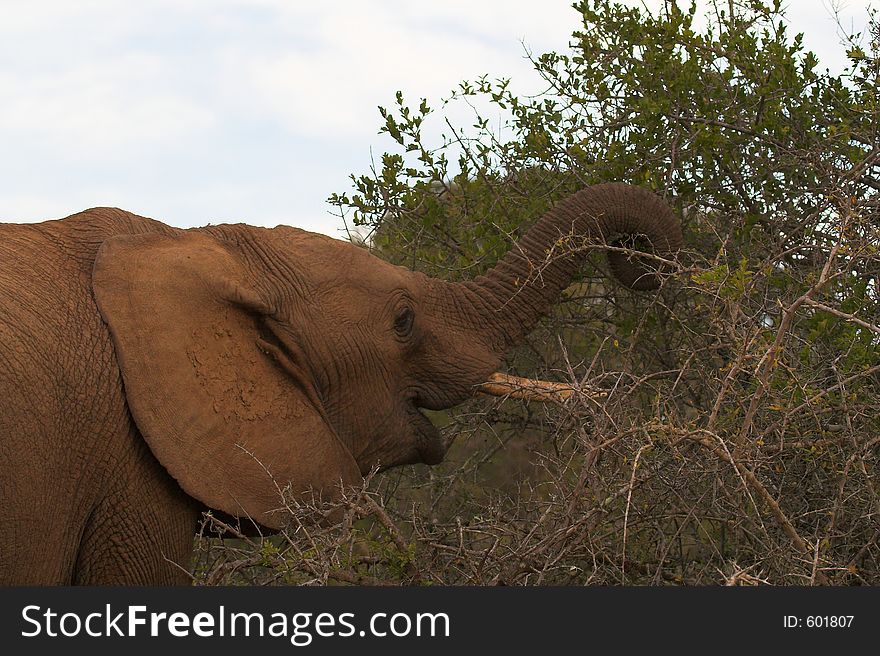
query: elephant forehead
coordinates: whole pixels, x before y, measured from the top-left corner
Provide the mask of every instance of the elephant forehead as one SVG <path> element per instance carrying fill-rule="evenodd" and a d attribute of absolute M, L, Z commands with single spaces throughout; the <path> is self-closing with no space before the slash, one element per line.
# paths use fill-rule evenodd
<path fill-rule="evenodd" d="M 412 287 L 417 279 L 411 271 L 384 261 L 372 254 L 365 248 L 319 234 L 298 231 L 284 235 L 286 258 L 302 277 L 318 288 L 338 286 L 348 292 L 360 290 L 368 294 L 373 293 L 391 292 Z"/>

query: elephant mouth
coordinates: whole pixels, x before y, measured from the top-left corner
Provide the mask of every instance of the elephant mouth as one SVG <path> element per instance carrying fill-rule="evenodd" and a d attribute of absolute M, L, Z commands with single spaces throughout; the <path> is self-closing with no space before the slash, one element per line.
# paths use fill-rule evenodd
<path fill-rule="evenodd" d="M 415 446 L 418 456 L 418 461 L 430 465 L 438 464 L 443 460 L 448 446 L 441 436 L 440 432 L 430 419 L 425 415 L 423 410 L 414 399 L 411 404 L 409 413 L 411 423 L 414 428 L 415 440 Z"/>

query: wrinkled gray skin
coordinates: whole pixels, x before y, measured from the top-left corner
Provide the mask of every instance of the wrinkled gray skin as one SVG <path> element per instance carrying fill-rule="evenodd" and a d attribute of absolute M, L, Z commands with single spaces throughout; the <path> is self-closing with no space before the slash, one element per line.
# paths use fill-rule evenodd
<path fill-rule="evenodd" d="M 461 402 L 502 363 L 505 353 L 525 336 L 577 273 L 579 257 L 559 257 L 534 275 L 554 243 L 570 234 L 609 238 L 628 233 L 645 235 L 660 253 L 675 252 L 680 242 L 678 223 L 667 206 L 650 192 L 616 183 L 589 188 L 556 205 L 489 274 L 464 284 L 447 283 L 391 265 L 352 245 L 284 226 L 270 230 L 242 225 L 225 225 L 184 231 L 116 209 L 97 208 L 60 220 L 30 225 L 0 224 L 0 584 L 184 584 L 198 515 L 207 507 L 251 519 L 272 530 L 284 524 L 278 491 L 289 484 L 291 493 L 337 494 L 340 483 L 357 484 L 372 467 L 441 461 L 446 447 L 420 409 L 443 409 Z M 655 277 L 618 255 L 611 262 L 617 277 L 637 289 L 655 286 Z"/>

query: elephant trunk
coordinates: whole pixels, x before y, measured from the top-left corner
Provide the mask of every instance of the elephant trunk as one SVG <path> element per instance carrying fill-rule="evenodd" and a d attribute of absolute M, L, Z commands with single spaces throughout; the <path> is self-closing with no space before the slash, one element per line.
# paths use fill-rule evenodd
<path fill-rule="evenodd" d="M 459 284 L 457 304 L 475 331 L 483 337 L 484 342 L 499 359 L 528 334 L 577 274 L 585 254 L 579 247 L 586 239 L 598 243 L 631 245 L 633 237 L 646 239 L 655 253 L 661 256 L 672 254 L 680 248 L 682 240 L 679 222 L 666 202 L 648 190 L 621 183 L 606 183 L 583 189 L 560 202 L 544 215 L 506 255 L 486 274 L 468 282 Z M 608 255 L 612 271 L 621 282 L 637 290 L 657 288 L 656 267 L 618 251 L 610 251 Z"/>

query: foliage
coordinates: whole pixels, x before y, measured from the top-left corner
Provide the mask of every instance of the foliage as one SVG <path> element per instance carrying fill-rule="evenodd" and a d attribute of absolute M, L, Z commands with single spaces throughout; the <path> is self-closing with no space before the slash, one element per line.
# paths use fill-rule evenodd
<path fill-rule="evenodd" d="M 694 29 L 696 9 L 670 1 L 657 16 L 602 0 L 574 4 L 581 23 L 567 51 L 532 58 L 548 89 L 536 97 L 518 97 L 508 79 L 463 81 L 448 101 L 487 107 L 508 117 L 502 129 L 476 109 L 472 127 L 446 125 L 447 135 L 434 147 L 422 136 L 426 123 L 438 117 L 424 100 L 411 108 L 400 93 L 393 108 L 379 110 L 393 147 L 371 174 L 352 176 L 353 191 L 330 198 L 346 219 L 370 228 L 373 251 L 394 262 L 450 279 L 468 278 L 485 270 L 554 202 L 584 185 L 616 179 L 648 187 L 672 202 L 683 219 L 686 245 L 676 270 L 656 294 L 636 294 L 608 282 L 598 261 L 508 362 L 516 373 L 605 388 L 602 398 L 586 394 L 559 407 L 512 400 L 475 399 L 441 418 L 446 434 L 458 436 L 447 462 L 438 468 L 409 468 L 380 475 L 346 507 L 350 521 L 324 541 L 326 567 L 302 557 L 301 532 L 285 533 L 286 564 L 305 580 L 363 582 L 339 571 L 360 572 L 372 582 L 513 584 L 554 583 L 880 583 L 880 501 L 874 474 L 880 449 L 878 287 L 880 283 L 879 29 L 874 19 L 867 35 L 852 35 L 847 44 L 850 66 L 842 76 L 821 71 L 798 35 L 789 35 L 780 1 L 749 0 L 715 6 L 705 30 Z M 376 527 L 390 523 L 397 539 L 376 541 Z"/>

